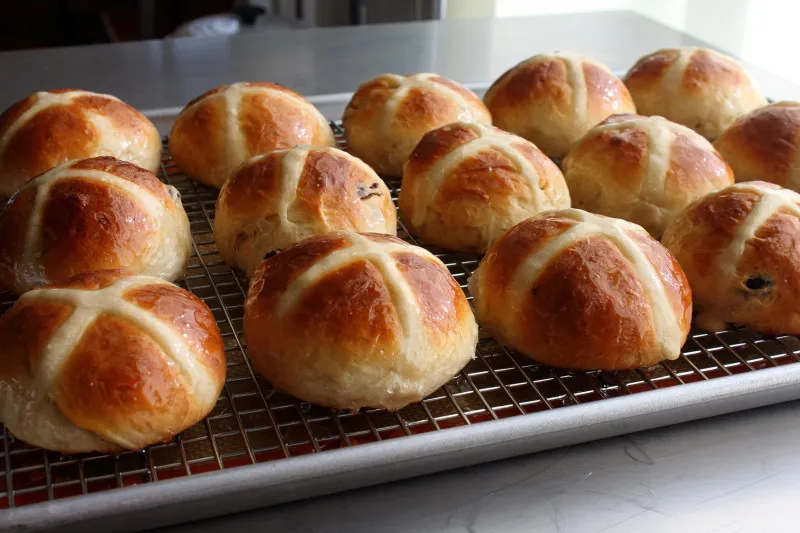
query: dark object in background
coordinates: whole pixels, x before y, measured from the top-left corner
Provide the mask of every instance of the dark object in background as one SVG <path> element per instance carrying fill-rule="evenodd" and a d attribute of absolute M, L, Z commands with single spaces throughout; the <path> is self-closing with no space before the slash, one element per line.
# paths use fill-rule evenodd
<path fill-rule="evenodd" d="M 81 0 L 39 0 L 28 2 L 0 1 L 0 51 L 142 40 L 169 37 L 216 35 L 228 35 L 239 32 L 242 26 L 260 29 L 323 27 L 404 22 L 441 19 L 445 0 Z"/>
<path fill-rule="evenodd" d="M 233 13 L 238 16 L 242 24 L 248 26 L 253 25 L 258 17 L 267 13 L 266 8 L 260 6 L 247 4 L 241 4 L 243 5 L 238 5 L 233 8 Z"/>
<path fill-rule="evenodd" d="M 248 8 L 253 6 L 239 6 L 235 0 L 172 0 L 166 1 L 144 0 L 38 0 L 34 2 L 0 2 L 0 50 L 15 50 L 31 48 L 78 45 L 147 39 L 164 37 L 185 22 L 211 14 L 231 12 L 236 8 Z M 258 16 L 251 11 L 246 9 L 239 15 L 248 18 Z"/>

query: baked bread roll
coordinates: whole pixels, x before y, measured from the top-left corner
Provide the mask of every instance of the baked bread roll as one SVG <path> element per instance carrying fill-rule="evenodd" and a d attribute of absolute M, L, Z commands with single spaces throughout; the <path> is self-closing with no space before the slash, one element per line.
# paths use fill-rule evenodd
<path fill-rule="evenodd" d="M 475 354 L 478 332 L 474 317 L 462 290 L 442 262 L 430 253 L 388 235 L 335 232 L 308 238 L 264 261 L 256 271 L 245 306 L 244 329 L 250 358 L 257 370 L 277 388 L 306 401 L 328 407 L 355 410 L 364 407 L 399 409 L 430 394 L 459 372 Z"/>
<path fill-rule="evenodd" d="M 681 268 L 667 250 L 635 224 L 572 209 L 540 214 L 518 224 L 494 243 L 468 282 L 479 323 L 500 342 L 542 363 L 570 369 L 621 370 L 654 365 L 665 359 L 676 359 L 689 332 L 692 306 L 691 291 Z"/>
<path fill-rule="evenodd" d="M 629 70 L 624 80 L 635 102 L 638 112 L 643 115 L 659 115 L 690 128 L 710 140 L 714 140 L 738 117 L 766 104 L 766 100 L 747 73 L 735 59 L 709 49 L 689 47 L 663 49 L 643 57 Z"/>
<path fill-rule="evenodd" d="M 0 116 L 0 201 L 9 198 L 30 179 L 67 161 L 98 156 L 110 156 L 132 163 L 157 173 L 161 163 L 161 138 L 155 126 L 141 113 L 113 96 L 72 89 L 55 90 L 38 92 L 14 104 Z"/>
<path fill-rule="evenodd" d="M 697 198 L 733 183 L 733 173 L 727 164 L 707 140 L 690 129 L 660 117 L 645 117 L 638 115 L 613 115 L 594 128 L 574 146 L 563 162 L 564 175 L 571 193 L 574 207 L 603 215 L 625 219 L 640 225 L 657 238 L 661 236 L 667 224 L 683 208 Z"/>
<path fill-rule="evenodd" d="M 773 183 L 796 191 L 800 190 L 800 166 L 796 162 L 800 154 L 798 150 L 800 146 L 800 102 L 779 102 L 755 110 L 741 117 L 735 122 L 715 141 L 714 146 L 731 166 L 737 182 L 761 180 Z"/>
<path fill-rule="evenodd" d="M 495 81 L 484 96 L 484 100 L 491 113 L 494 125 L 532 141 L 548 156 L 558 158 L 565 156 L 572 145 L 591 128 L 614 113 L 636 113 L 634 104 L 624 84 L 604 65 L 586 57 L 561 53 L 534 56 L 511 68 Z"/>
<path fill-rule="evenodd" d="M 299 94 L 276 84 L 261 82 L 243 82 L 219 87 L 209 91 L 187 104 L 175 121 L 169 139 L 169 149 L 175 162 L 188 176 L 209 186 L 220 188 L 236 168 L 252 156 L 277 149 L 288 148 L 300 144 L 320 146 L 335 146 L 334 135 L 325 117 L 307 100 Z"/>
<path fill-rule="evenodd" d="M 190 254 L 191 240 L 188 218 L 181 204 L 179 194 L 173 187 L 164 185 L 150 172 L 134 165 L 108 157 L 98 157 L 64 164 L 36 178 L 23 187 L 0 215 L 0 285 L 20 294 L 46 282 L 60 282 L 78 274 L 97 270 L 125 268 L 133 272 L 172 280 L 181 275 Z"/>
<path fill-rule="evenodd" d="M 343 116 L 343 121 L 349 151 L 367 163 L 381 175 L 398 177 L 402 175 L 403 166 L 412 151 L 424 134 L 431 130 L 459 120 L 491 125 L 491 116 L 479 98 L 465 87 L 449 79 L 429 73 L 407 75 L 383 74 L 362 84 L 349 102 Z"/>
<path fill-rule="evenodd" d="M 171 440 L 173 436 L 196 423 L 213 409 L 225 381 L 226 367 L 223 341 L 212 313 L 199 298 L 165 281 L 116 271 L 103 271 L 79 275 L 67 282 L 27 292 L 0 320 L 0 343 L 4 350 L 0 362 L 0 420 L 10 432 L 27 443 L 66 454 L 140 449 L 150 444 Z"/>
<path fill-rule="evenodd" d="M 570 195 L 563 176 L 557 166 L 530 142 L 492 127 L 473 123 L 457 122 L 427 133 L 412 153 L 404 169 L 403 184 L 399 197 L 400 214 L 409 232 L 429 243 L 454 251 L 483 253 L 499 235 L 521 221 L 543 211 L 570 207 Z"/>
<path fill-rule="evenodd" d="M 274 151 L 251 159 L 236 170 L 223 187 L 217 205 L 214 234 L 221 258 L 231 266 L 241 268 L 250 276 L 267 252 L 283 248 L 308 237 L 338 230 L 396 234 L 396 210 L 387 187 L 371 168 L 353 156 L 334 148 L 315 148 L 300 146 L 292 149 Z"/>
<path fill-rule="evenodd" d="M 779 334 L 800 334 L 800 219 L 800 194 L 765 182 L 754 181 L 736 184 L 702 198 L 685 209 L 668 227 L 662 240 L 683 267 L 693 289 L 695 304 L 700 310 L 696 323 L 712 332 L 724 329 L 727 322 L 737 323 L 761 332 Z"/>

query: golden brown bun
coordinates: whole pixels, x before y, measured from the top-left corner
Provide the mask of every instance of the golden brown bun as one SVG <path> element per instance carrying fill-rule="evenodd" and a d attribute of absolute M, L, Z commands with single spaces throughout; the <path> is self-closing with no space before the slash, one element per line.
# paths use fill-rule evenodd
<path fill-rule="evenodd" d="M 181 275 L 190 254 L 191 242 L 188 219 L 175 189 L 162 183 L 150 172 L 134 165 L 109 157 L 98 157 L 64 164 L 30 181 L 14 196 L 0 216 L 0 285 L 20 294 L 42 284 L 63 281 L 75 275 L 96 270 L 125 268 L 133 272 L 172 280 Z"/>
<path fill-rule="evenodd" d="M 556 53 L 531 57 L 505 72 L 489 89 L 484 97 L 484 101 L 491 112 L 494 125 L 530 140 L 550 157 L 559 158 L 564 156 L 573 144 L 591 128 L 614 113 L 635 113 L 636 109 L 626 87 L 607 67 L 591 59 L 576 55 Z"/>
<path fill-rule="evenodd" d="M 188 176 L 209 186 L 220 188 L 238 166 L 254 155 L 302 144 L 321 146 L 334 146 L 334 136 L 326 119 L 310 102 L 297 93 L 275 84 L 263 82 L 242 82 L 215 88 L 190 102 L 177 117 L 169 138 L 169 149 L 176 163 Z"/>
<path fill-rule="evenodd" d="M 124 449 L 135 450 L 154 443 L 166 441 L 206 416 L 214 406 L 225 381 L 226 366 L 223 341 L 212 313 L 199 298 L 165 281 L 118 271 L 101 271 L 75 277 L 65 283 L 27 292 L 0 320 L 0 344 L 4 350 L 0 362 L 0 421 L 17 437 L 30 444 L 63 453 L 105 452 Z"/>
<path fill-rule="evenodd" d="M 479 323 L 499 341 L 542 363 L 572 369 L 620 370 L 654 365 L 665 359 L 676 359 L 690 329 L 691 313 L 691 291 L 681 268 L 667 250 L 635 224 L 573 209 L 540 214 L 517 225 L 496 241 L 470 279 L 469 285 Z"/>
<path fill-rule="evenodd" d="M 363 407 L 397 409 L 423 398 L 444 384 L 474 356 L 478 332 L 474 317 L 462 290 L 442 262 L 427 251 L 387 235 L 334 232 L 307 239 L 264 261 L 255 272 L 245 306 L 244 327 L 249 355 L 256 368 L 277 388 L 306 401 L 333 408 L 356 409 Z"/>
<path fill-rule="evenodd" d="M 761 180 L 773 183 L 796 191 L 800 190 L 800 149 L 800 102 L 779 102 L 755 110 L 741 117 L 732 125 L 715 141 L 714 146 L 731 166 L 737 182 Z"/>
<path fill-rule="evenodd" d="M 692 287 L 696 306 L 701 311 L 697 319 L 699 326 L 719 332 L 727 322 L 737 323 L 761 332 L 777 334 L 800 334 L 800 194 L 770 183 L 754 181 L 736 184 L 702 198 L 686 208 L 668 227 L 662 241 L 682 265 Z"/>
<path fill-rule="evenodd" d="M 384 74 L 362 84 L 350 100 L 343 116 L 343 120 L 349 151 L 367 163 L 381 175 L 398 177 L 402 175 L 403 166 L 413 149 L 426 132 L 458 120 L 491 124 L 491 117 L 487 109 L 474 93 L 454 81 L 430 73 L 421 73 L 408 76 L 393 74 Z"/>
<path fill-rule="evenodd" d="M 110 156 L 133 163 L 153 172 L 158 172 L 161 162 L 161 138 L 155 126 L 141 113 L 112 96 L 73 89 L 61 89 L 38 92 L 8 108 L 0 117 L 0 201 L 9 198 L 30 179 L 56 166 L 72 160 L 101 156 Z"/>
<path fill-rule="evenodd" d="M 336 148 L 316 148 L 300 146 L 289 150 L 280 150 L 254 157 L 237 169 L 223 187 L 219 197 L 214 232 L 220 255 L 227 264 L 241 268 L 250 276 L 267 252 L 286 247 L 308 237 L 338 230 L 347 231 L 366 231 L 396 235 L 396 210 L 388 188 L 372 169 L 358 159 Z"/>
<path fill-rule="evenodd" d="M 412 153 L 404 169 L 403 184 L 399 198 L 400 215 L 409 231 L 427 242 L 450 250 L 483 253 L 499 235 L 521 221 L 543 211 L 570 207 L 570 196 L 564 178 L 557 166 L 529 141 L 495 128 L 474 123 L 457 122 L 427 133 Z"/>
<path fill-rule="evenodd" d="M 690 129 L 660 117 L 645 117 L 638 115 L 613 115 L 592 130 L 575 145 L 563 162 L 564 174 L 571 193 L 574 207 L 603 215 L 624 219 L 642 226 L 656 238 L 660 237 L 669 221 L 695 199 L 733 183 L 733 173 L 727 164 L 707 140 Z"/>
<path fill-rule="evenodd" d="M 663 49 L 643 57 L 629 70 L 624 80 L 636 104 L 638 112 L 643 115 L 658 115 L 691 128 L 711 141 L 715 139 L 740 116 L 768 103 L 743 68 L 735 59 L 708 49 L 688 47 L 677 48 Z"/>

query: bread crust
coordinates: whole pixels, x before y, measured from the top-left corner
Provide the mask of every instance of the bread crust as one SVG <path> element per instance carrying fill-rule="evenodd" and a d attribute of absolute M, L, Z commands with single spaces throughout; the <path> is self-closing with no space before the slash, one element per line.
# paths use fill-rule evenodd
<path fill-rule="evenodd" d="M 13 105 L 0 116 L 0 201 L 9 198 L 28 181 L 48 170 L 69 161 L 100 156 L 112 156 L 157 173 L 161 163 L 161 138 L 155 126 L 137 110 L 112 96 L 74 89 L 58 89 L 38 92 Z"/>
<path fill-rule="evenodd" d="M 372 169 L 355 157 L 338 149 L 300 146 L 287 150 L 277 150 L 251 159 L 236 170 L 221 190 L 217 205 L 214 233 L 220 256 L 228 265 L 240 268 L 251 276 L 267 252 L 287 247 L 305 238 L 333 231 L 368 231 L 396 235 L 397 214 L 388 188 Z"/>
<path fill-rule="evenodd" d="M 595 125 L 614 113 L 635 113 L 636 109 L 627 88 L 607 67 L 589 58 L 572 54 L 557 53 L 536 55 L 511 68 L 492 84 L 484 97 L 484 101 L 491 112 L 495 126 L 520 136 L 532 142 L 548 156 L 558 158 L 564 157 L 573 144 Z"/>
<path fill-rule="evenodd" d="M 491 124 L 491 116 L 481 100 L 472 92 L 456 82 L 434 74 L 422 73 L 405 76 L 394 74 L 384 74 L 363 83 L 354 94 L 346 107 L 342 120 L 349 151 L 364 161 L 381 175 L 397 177 L 402 176 L 404 165 L 415 146 L 427 132 L 455 121 L 463 120 L 487 125 Z"/>
<path fill-rule="evenodd" d="M 721 330 L 729 323 L 737 323 L 761 332 L 775 334 L 800 334 L 800 314 L 797 310 L 800 297 L 800 194 L 767 182 L 754 181 L 735 184 L 698 200 L 686 208 L 669 226 L 662 241 L 680 262 L 694 290 L 694 300 L 700 312 L 697 318 L 698 324 L 709 330 Z"/>
<path fill-rule="evenodd" d="M 563 162 L 565 177 L 571 193 L 574 207 L 596 213 L 624 219 L 640 225 L 656 238 L 660 238 L 668 223 L 685 207 L 697 198 L 732 184 L 734 179 L 732 170 L 710 143 L 690 129 L 662 118 L 620 114 L 613 115 L 587 133 L 572 149 Z"/>
<path fill-rule="evenodd" d="M 766 99 L 741 65 L 733 58 L 709 49 L 690 47 L 679 47 L 660 50 L 640 58 L 624 77 L 624 82 L 630 91 L 639 113 L 643 115 L 658 115 L 688 127 L 712 141 L 719 137 L 738 117 L 767 104 Z"/>
<path fill-rule="evenodd" d="M 529 141 L 495 128 L 474 123 L 456 122 L 427 133 L 412 153 L 404 169 L 403 184 L 399 196 L 400 216 L 410 233 L 426 242 L 452 251 L 484 253 L 495 239 L 516 224 L 543 211 L 570 207 L 570 193 L 559 168 Z"/>
<path fill-rule="evenodd" d="M 306 401 L 333 408 L 354 409 L 365 407 L 396 409 L 423 398 L 444 384 L 474 356 L 477 342 L 477 326 L 464 293 L 442 262 L 425 250 L 388 235 L 335 232 L 309 238 L 265 260 L 256 270 L 245 306 L 244 328 L 250 357 L 256 369 L 276 387 Z"/>
<path fill-rule="evenodd" d="M 98 157 L 67 163 L 39 176 L 24 186 L 0 214 L 0 285 L 19 294 L 45 283 L 63 281 L 75 275 L 96 270 L 125 268 L 138 273 L 174 280 L 182 274 L 191 251 L 191 238 L 188 219 L 175 188 L 164 184 L 150 171 L 110 157 Z"/>
<path fill-rule="evenodd" d="M 223 341 L 211 311 L 198 297 L 165 281 L 122 271 L 102 271 L 84 274 L 63 283 L 29 291 L 0 320 L 0 342 L 5 348 L 0 364 L 0 420 L 12 433 L 30 444 L 63 453 L 105 452 L 125 449 L 134 450 L 159 442 L 166 441 L 206 416 L 214 406 L 224 384 L 226 367 Z"/>
<path fill-rule="evenodd" d="M 191 101 L 179 114 L 173 126 L 169 139 L 169 150 L 176 164 L 191 178 L 212 187 L 221 188 L 237 167 L 252 157 L 272 150 L 289 148 L 300 144 L 316 146 L 335 146 L 335 138 L 325 117 L 302 95 L 279 85 L 266 82 L 240 82 L 213 89 Z"/>
<path fill-rule="evenodd" d="M 692 306 L 691 291 L 681 268 L 669 252 L 637 225 L 572 209 L 539 214 L 515 226 L 494 243 L 469 281 L 477 318 L 482 327 L 500 342 L 542 363 L 564 368 L 588 370 L 621 370 L 654 365 L 665 359 L 676 359 L 689 332 Z"/>

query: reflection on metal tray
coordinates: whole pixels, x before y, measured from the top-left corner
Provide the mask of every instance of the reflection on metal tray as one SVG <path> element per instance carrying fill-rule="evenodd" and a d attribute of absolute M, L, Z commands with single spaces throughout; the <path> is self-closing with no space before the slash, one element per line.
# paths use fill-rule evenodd
<path fill-rule="evenodd" d="M 243 347 L 242 319 L 247 280 L 221 262 L 211 232 L 217 192 L 186 179 L 167 154 L 166 145 L 161 178 L 179 189 L 191 224 L 195 251 L 181 284 L 202 298 L 214 313 L 225 340 L 228 365 L 226 385 L 215 409 L 207 418 L 170 442 L 134 452 L 64 456 L 25 445 L 3 429 L 0 483 L 0 509 L 0 529 L 14 525 L 35 528 L 59 525 L 86 528 L 110 516 L 125 518 L 125 528 L 133 529 L 214 515 L 441 470 L 800 397 L 800 340 L 793 336 L 770 337 L 736 327 L 715 333 L 693 330 L 678 360 L 630 372 L 570 372 L 537 364 L 513 354 L 483 334 L 478 346 L 478 356 L 460 374 L 425 400 L 394 413 L 373 409 L 355 413 L 334 411 L 305 403 L 277 392 L 253 371 Z M 429 247 L 448 267 L 465 292 L 468 278 L 479 262 L 477 255 L 449 253 Z M 13 305 L 14 296 L 0 293 L 0 312 Z M 396 202 L 400 180 L 386 181 Z M 401 227 L 399 236 L 417 245 L 416 241 Z M 333 124 L 338 140 L 343 143 L 341 126 Z"/>

